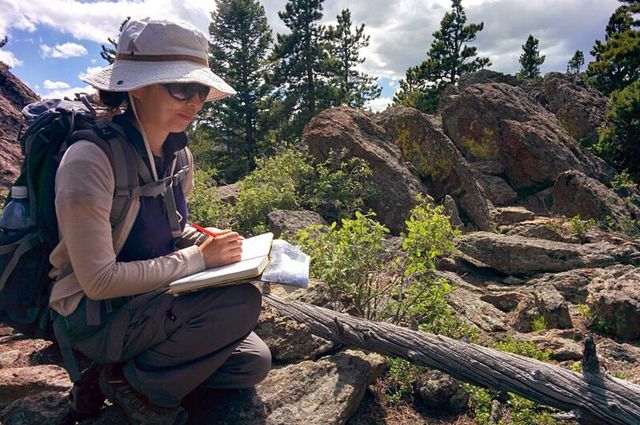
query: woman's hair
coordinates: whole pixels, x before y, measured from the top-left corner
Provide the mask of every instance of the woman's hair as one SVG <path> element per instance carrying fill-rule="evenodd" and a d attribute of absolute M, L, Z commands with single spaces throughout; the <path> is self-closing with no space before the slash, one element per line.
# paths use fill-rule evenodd
<path fill-rule="evenodd" d="M 101 104 L 106 108 L 105 115 L 109 118 L 118 113 L 121 112 L 121 108 L 127 108 L 129 101 L 128 92 L 118 92 L 102 90 L 98 90 L 98 97 Z"/>

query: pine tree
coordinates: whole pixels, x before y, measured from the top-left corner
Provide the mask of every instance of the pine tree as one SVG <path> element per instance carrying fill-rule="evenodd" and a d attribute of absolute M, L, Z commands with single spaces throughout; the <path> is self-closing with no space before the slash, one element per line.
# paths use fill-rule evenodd
<path fill-rule="evenodd" d="M 588 65 L 587 74 L 592 85 L 608 96 L 614 91 L 622 89 L 640 78 L 640 21 L 633 16 L 640 13 L 640 0 L 620 0 L 625 3 L 616 10 L 609 20 L 606 30 L 604 43 L 597 39 L 590 53 L 596 59 Z"/>
<path fill-rule="evenodd" d="M 7 44 L 8 40 L 8 36 L 3 37 L 5 38 L 0 39 L 0 48 L 4 47 Z"/>
<path fill-rule="evenodd" d="M 530 34 L 525 44 L 522 45 L 523 51 L 519 59 L 521 67 L 517 74 L 518 78 L 525 79 L 533 79 L 540 76 L 540 66 L 544 63 L 545 57 L 544 55 L 541 56 L 538 49 L 539 40 Z"/>
<path fill-rule="evenodd" d="M 345 8 L 337 17 L 337 27 L 330 26 L 327 31 L 327 36 L 330 42 L 329 47 L 329 58 L 334 76 L 331 83 L 337 90 L 336 104 L 350 106 L 356 108 L 362 108 L 366 102 L 379 97 L 381 89 L 375 82 L 377 78 L 358 71 L 354 68 L 365 62 L 365 58 L 360 58 L 360 49 L 369 46 L 369 36 L 364 34 L 364 23 L 352 30 L 351 11 Z"/>
<path fill-rule="evenodd" d="M 408 69 L 406 80 L 413 79 L 411 85 L 405 82 L 405 86 L 417 86 L 417 93 L 403 93 L 403 83 L 401 82 L 401 92 L 395 95 L 397 99 L 414 99 L 416 104 L 425 112 L 435 112 L 441 91 L 448 85 L 457 82 L 462 75 L 478 70 L 491 65 L 489 58 L 477 58 L 477 48 L 464 44 L 474 41 L 478 32 L 482 31 L 484 23 L 465 25 L 467 18 L 460 0 L 452 0 L 452 10 L 446 13 L 440 23 L 440 29 L 433 34 L 434 39 L 427 54 L 427 59 L 417 67 Z"/>
<path fill-rule="evenodd" d="M 258 143 L 264 138 L 265 132 L 261 117 L 264 113 L 266 99 L 272 88 L 266 81 L 270 70 L 268 56 L 273 38 L 265 13 L 264 7 L 256 0 L 216 0 L 216 10 L 211 14 L 212 20 L 209 29 L 211 40 L 210 49 L 211 53 L 210 64 L 212 71 L 220 76 L 236 90 L 237 94 L 217 102 L 208 104 L 204 114 L 210 126 L 215 129 L 215 138 L 222 141 L 224 148 L 219 151 L 222 156 L 216 166 L 223 176 L 229 181 L 233 181 L 255 168 L 255 158 L 262 153 Z"/>
<path fill-rule="evenodd" d="M 328 73 L 326 27 L 318 23 L 323 16 L 322 9 L 323 0 L 289 0 L 283 12 L 279 12 L 279 16 L 290 30 L 290 34 L 278 34 L 272 57 L 277 63 L 273 76 L 274 85 L 279 87 L 279 96 L 281 100 L 279 119 L 285 124 L 280 130 L 282 137 L 289 139 L 299 137 L 305 125 L 317 112 L 330 106 L 334 103 L 335 96 L 331 91 L 328 81 L 330 77 Z"/>
<path fill-rule="evenodd" d="M 584 65 L 584 56 L 582 51 L 576 50 L 574 55 L 569 61 L 567 67 L 567 73 L 570 74 L 579 75 L 581 66 Z"/>
<path fill-rule="evenodd" d="M 116 54 L 117 45 L 117 41 L 109 36 L 108 41 L 113 47 L 108 47 L 104 45 L 101 45 L 101 49 L 100 56 L 110 64 L 114 62 Z M 125 26 L 132 17 L 128 16 L 122 22 L 119 29 L 119 34 L 121 33 Z"/>

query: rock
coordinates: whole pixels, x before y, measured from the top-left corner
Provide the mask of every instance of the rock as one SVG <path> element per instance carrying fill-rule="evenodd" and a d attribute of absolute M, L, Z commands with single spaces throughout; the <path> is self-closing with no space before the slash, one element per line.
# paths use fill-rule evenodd
<path fill-rule="evenodd" d="M 54 365 L 37 366 L 16 368 L 6 368 L 0 369 L 0 406 L 6 406 L 16 399 L 23 397 L 27 395 L 44 391 L 53 391 L 66 390 L 70 389 L 72 385 L 66 372 L 62 367 Z"/>
<path fill-rule="evenodd" d="M 468 393 L 463 389 L 460 383 L 445 373 L 435 370 L 428 370 L 418 376 L 414 384 L 415 392 L 424 403 L 428 407 L 437 411 L 446 411 L 455 414 L 460 413 L 466 406 L 469 399 Z"/>
<path fill-rule="evenodd" d="M 534 219 L 536 214 L 522 207 L 502 207 L 497 209 L 495 217 L 497 225 L 507 225 Z"/>
<path fill-rule="evenodd" d="M 333 343 L 311 334 L 306 326 L 301 323 L 281 316 L 270 305 L 265 304 L 258 321 L 255 331 L 264 341 L 270 349 L 272 356 L 275 361 L 287 362 L 302 360 L 312 360 L 319 357 L 330 350 L 334 347 Z"/>
<path fill-rule="evenodd" d="M 514 202 L 518 195 L 504 179 L 497 176 L 476 172 L 474 176 L 482 188 L 487 197 L 494 205 L 501 206 L 508 205 Z"/>
<path fill-rule="evenodd" d="M 561 174 L 551 190 L 552 202 L 551 208 L 554 213 L 570 217 L 579 216 L 582 220 L 593 219 L 603 223 L 607 220 L 612 219 L 616 221 L 626 218 L 640 219 L 640 209 L 628 204 L 613 191 L 598 181 L 576 170 L 570 170 Z"/>
<path fill-rule="evenodd" d="M 548 217 L 537 217 L 534 219 L 508 225 L 500 226 L 498 229 L 500 233 L 508 235 L 516 235 L 529 238 L 550 240 L 551 241 L 570 243 L 580 243 L 580 238 L 564 229 L 565 220 L 561 219 Z"/>
<path fill-rule="evenodd" d="M 239 183 L 232 183 L 234 184 L 223 185 L 217 187 L 217 195 L 222 201 L 231 205 L 235 205 L 236 204 L 239 192 Z"/>
<path fill-rule="evenodd" d="M 312 119 L 305 128 L 303 139 L 316 161 L 322 162 L 327 159 L 329 151 L 347 148 L 349 155 L 362 158 L 367 161 L 373 172 L 371 180 L 377 190 L 377 194 L 366 206 L 376 211 L 378 220 L 384 224 L 395 234 L 399 234 L 404 228 L 404 222 L 409 216 L 409 211 L 415 204 L 416 195 L 428 193 L 427 189 L 417 176 L 406 165 L 399 148 L 388 140 L 385 130 L 373 121 L 372 115 L 365 112 L 344 107 L 324 110 Z"/>
<path fill-rule="evenodd" d="M 601 93 L 590 87 L 580 77 L 555 72 L 545 74 L 542 86 L 543 91 L 548 104 L 548 109 L 553 112 L 570 135 L 578 141 L 588 145 L 595 143 L 598 139 L 598 128 L 606 121 L 607 98 Z"/>
<path fill-rule="evenodd" d="M 634 268 L 621 276 L 612 278 L 596 278 L 588 287 L 588 293 L 587 304 L 598 321 L 602 322 L 605 328 L 614 335 L 627 340 L 635 340 L 640 338 L 640 293 L 640 269 Z"/>
<path fill-rule="evenodd" d="M 41 339 L 28 339 L 20 334 L 16 334 L 0 339 L 0 368 L 16 368 L 35 365 L 50 364 L 61 363 L 61 358 L 58 347 L 51 342 Z"/>
<path fill-rule="evenodd" d="M 461 90 L 473 84 L 484 83 L 488 83 L 492 82 L 510 84 L 508 85 L 517 86 L 523 82 L 514 76 L 486 69 L 481 70 L 473 73 L 466 73 L 461 76 L 457 84 L 459 89 Z"/>
<path fill-rule="evenodd" d="M 443 205 L 446 213 L 449 218 L 451 225 L 456 228 L 460 228 L 464 226 L 460 218 L 458 209 L 454 199 L 450 195 L 446 195 L 443 201 Z"/>
<path fill-rule="evenodd" d="M 192 425 L 218 424 L 269 425 L 343 425 L 356 410 L 368 385 L 382 373 L 384 365 L 381 356 L 349 350 L 315 361 L 307 361 L 274 369 L 269 374 L 265 380 L 256 386 L 254 391 L 247 390 L 236 392 L 212 409 L 206 401 L 199 406 L 194 413 L 190 412 Z"/>
<path fill-rule="evenodd" d="M 518 276 L 523 276 L 547 272 L 560 272 L 578 268 L 599 267 L 607 267 L 618 263 L 635 265 L 640 264 L 640 249 L 636 244 L 630 243 L 619 245 L 602 242 L 579 245 L 515 236 L 502 235 L 485 232 L 476 232 L 462 235 L 456 242 L 458 249 L 467 255 L 503 273 Z"/>
<path fill-rule="evenodd" d="M 528 96 L 521 88 L 499 83 L 470 84 L 458 94 L 441 99 L 441 112 L 445 132 L 460 150 L 467 161 L 496 161 L 504 164 L 504 177 L 508 184 L 517 192 L 538 191 L 552 185 L 561 173 L 568 170 L 575 169 L 604 182 L 608 182 L 613 174 L 613 170 L 602 161 L 581 147 L 566 131 L 555 116 Z"/>
<path fill-rule="evenodd" d="M 536 287 L 535 296 L 538 309 L 542 314 L 547 328 L 564 329 L 572 328 L 573 324 L 570 315 L 567 302 L 555 288 L 549 285 L 549 286 Z"/>
<path fill-rule="evenodd" d="M 471 322 L 481 329 L 487 332 L 503 331 L 507 329 L 506 321 L 507 317 L 505 313 L 489 303 L 482 300 L 479 295 L 466 288 L 456 286 L 447 296 L 448 303 L 457 313 L 465 317 Z"/>
<path fill-rule="evenodd" d="M 274 234 L 276 238 L 280 237 L 283 233 L 290 235 L 295 235 L 300 230 L 311 225 L 327 225 L 326 221 L 317 212 L 303 210 L 299 211 L 279 210 L 274 210 L 267 215 L 267 224 L 269 228 Z"/>
<path fill-rule="evenodd" d="M 45 391 L 38 393 L 29 395 L 18 399 L 5 408 L 0 414 L 0 422 L 4 425 L 57 425 L 62 424 L 69 411 L 67 396 L 66 392 L 54 391 Z M 124 425 L 126 422 L 120 422 Z"/>
<path fill-rule="evenodd" d="M 20 167 L 23 157 L 17 139 L 18 132 L 23 121 L 21 110 L 27 104 L 38 100 L 37 95 L 10 72 L 8 67 L 4 63 L 0 63 L 0 180 L 0 188 L 5 189 L 11 186 L 20 171 Z"/>
<path fill-rule="evenodd" d="M 481 296 L 480 299 L 485 302 L 489 303 L 493 305 L 500 310 L 507 313 L 513 311 L 515 309 L 525 296 L 518 292 L 509 291 L 505 292 L 494 292 L 487 294 Z"/>
<path fill-rule="evenodd" d="M 513 329 L 519 332 L 531 332 L 533 320 L 537 318 L 540 314 L 534 298 L 529 296 L 522 299 L 518 304 L 515 310 L 511 316 L 510 324 Z"/>
<path fill-rule="evenodd" d="M 515 338 L 520 341 L 529 342 L 534 342 L 540 350 L 546 350 L 551 352 L 550 359 L 558 361 L 576 361 L 582 359 L 583 345 L 577 342 L 573 339 L 574 335 L 568 334 L 567 331 L 560 331 L 555 329 L 526 334 L 516 334 Z"/>
<path fill-rule="evenodd" d="M 404 158 L 410 162 L 428 186 L 429 192 L 436 200 L 441 200 L 446 195 L 452 195 L 464 216 L 477 228 L 488 230 L 491 226 L 493 206 L 487 199 L 478 183 L 473 177 L 470 166 L 450 139 L 444 134 L 441 123 L 438 117 L 425 114 L 413 108 L 398 107 L 388 109 L 377 117 L 377 121 L 386 131 L 388 136 L 400 149 Z"/>

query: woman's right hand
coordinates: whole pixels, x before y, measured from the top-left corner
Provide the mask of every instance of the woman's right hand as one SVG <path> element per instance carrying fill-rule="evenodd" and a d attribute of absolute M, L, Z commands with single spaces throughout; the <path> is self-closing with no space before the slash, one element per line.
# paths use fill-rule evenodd
<path fill-rule="evenodd" d="M 240 261 L 242 250 L 242 243 L 243 237 L 236 232 L 227 229 L 218 232 L 216 237 L 210 237 L 201 244 L 199 248 L 204 257 L 206 268 L 216 267 L 233 263 Z"/>

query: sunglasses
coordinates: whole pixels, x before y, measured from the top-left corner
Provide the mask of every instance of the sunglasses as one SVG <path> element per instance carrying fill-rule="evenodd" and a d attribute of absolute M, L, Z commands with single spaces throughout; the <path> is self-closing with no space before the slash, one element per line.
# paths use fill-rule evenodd
<path fill-rule="evenodd" d="M 210 91 L 210 87 L 202 84 L 194 83 L 168 83 L 164 84 L 161 84 L 167 91 L 170 96 L 175 99 L 181 101 L 185 101 L 190 100 L 193 96 L 197 94 L 201 102 L 205 101 Z"/>

